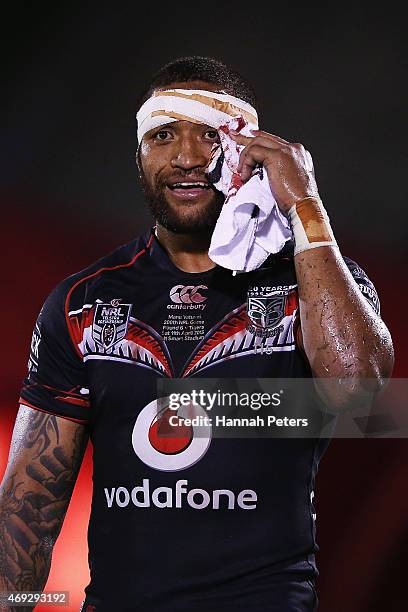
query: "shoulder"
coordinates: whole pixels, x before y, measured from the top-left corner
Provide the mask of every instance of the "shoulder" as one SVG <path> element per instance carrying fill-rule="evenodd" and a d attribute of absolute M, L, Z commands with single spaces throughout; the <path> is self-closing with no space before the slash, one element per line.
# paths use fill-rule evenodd
<path fill-rule="evenodd" d="M 350 258 L 343 255 L 343 259 L 357 284 L 361 292 L 379 316 L 380 313 L 380 300 L 376 288 L 366 272 L 357 262 Z"/>
<path fill-rule="evenodd" d="M 356 282 L 361 283 L 372 286 L 374 289 L 374 286 L 367 273 L 356 261 L 346 256 L 342 255 L 344 261 Z"/>
<path fill-rule="evenodd" d="M 149 246 L 149 237 L 150 231 L 136 237 L 131 241 L 125 244 L 119 246 L 107 254 L 103 256 L 81 270 L 61 280 L 50 293 L 43 307 L 57 307 L 65 309 L 77 306 L 78 308 L 83 305 L 88 293 L 89 287 L 94 283 L 100 282 L 101 277 L 107 273 L 118 271 L 131 267 L 141 257 L 145 254 Z"/>
<path fill-rule="evenodd" d="M 367 274 L 363 268 L 354 260 L 347 256 L 343 255 L 341 256 L 352 274 L 354 278 L 368 278 Z"/>

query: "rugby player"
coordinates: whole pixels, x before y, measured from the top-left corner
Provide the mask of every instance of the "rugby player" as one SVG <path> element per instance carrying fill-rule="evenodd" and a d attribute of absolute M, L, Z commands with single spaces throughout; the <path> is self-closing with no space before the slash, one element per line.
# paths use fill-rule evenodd
<path fill-rule="evenodd" d="M 207 171 L 212 152 L 219 142 L 219 132 L 212 125 L 188 120 L 189 113 L 145 131 L 139 144 L 137 160 L 145 197 L 156 223 L 149 230 L 58 285 L 46 299 L 33 332 L 28 374 L 23 385 L 8 464 L 0 489 L 0 591 L 38 591 L 44 588 L 49 572 L 53 547 L 60 531 L 88 439 L 93 445 L 93 495 L 88 537 L 91 580 L 82 607 L 85 612 L 126 611 L 178 612 L 209 611 L 299 612 L 317 610 L 314 483 L 319 461 L 329 442 L 323 439 L 211 438 L 211 434 L 194 437 L 194 428 L 186 428 L 182 437 L 161 437 L 156 383 L 159 378 L 289 378 L 342 379 L 340 388 L 321 385 L 319 392 L 340 412 L 360 391 L 363 380 L 376 380 L 379 388 L 392 371 L 393 351 L 390 334 L 380 316 L 376 289 L 358 264 L 341 255 L 324 211 L 313 171 L 307 167 L 304 146 L 259 129 L 250 137 L 232 133 L 232 138 L 243 147 L 239 169 L 244 184 L 257 166 L 263 166 L 280 210 L 292 220 L 294 239 L 256 270 L 235 275 L 211 260 L 208 254 L 211 237 L 226 197 L 210 183 Z M 199 89 L 206 98 L 219 91 L 256 108 L 255 94 L 245 79 L 216 59 L 194 57 L 175 60 L 158 71 L 140 100 L 140 107 L 156 93 Z M 321 231 L 319 247 L 307 228 L 310 219 Z M 267 286 L 267 297 L 259 290 Z"/>

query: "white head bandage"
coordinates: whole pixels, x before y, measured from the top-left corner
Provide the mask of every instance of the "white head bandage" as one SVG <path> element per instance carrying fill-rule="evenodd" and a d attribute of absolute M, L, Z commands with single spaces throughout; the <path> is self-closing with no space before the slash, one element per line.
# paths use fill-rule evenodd
<path fill-rule="evenodd" d="M 155 91 L 152 96 L 143 104 L 136 115 L 138 127 L 137 134 L 139 144 L 146 132 L 163 125 L 177 121 L 187 121 L 195 123 L 204 124 L 217 129 L 229 122 L 233 118 L 242 116 L 250 129 L 258 129 L 258 118 L 256 110 L 249 104 L 240 99 L 225 93 L 217 93 L 205 90 L 173 89 L 174 90 Z"/>

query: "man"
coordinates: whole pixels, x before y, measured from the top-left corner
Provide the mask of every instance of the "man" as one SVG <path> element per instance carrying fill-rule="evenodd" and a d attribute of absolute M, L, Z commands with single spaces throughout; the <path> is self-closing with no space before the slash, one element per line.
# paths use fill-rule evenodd
<path fill-rule="evenodd" d="M 295 240 L 252 272 L 232 276 L 231 271 L 213 263 L 208 254 L 211 238 L 226 197 L 209 182 L 208 167 L 221 138 L 217 127 L 189 118 L 190 107 L 187 103 L 185 116 L 152 111 L 156 126 L 141 133 L 137 160 L 146 198 L 157 224 L 151 230 L 59 284 L 46 301 L 34 329 L 28 375 L 23 387 L 7 470 L 2 483 L 0 502 L 0 590 L 42 590 L 48 577 L 52 550 L 64 518 L 88 437 L 93 441 L 93 498 L 89 532 L 91 582 L 86 588 L 85 611 L 126 610 L 177 611 L 198 610 L 309 611 L 317 608 L 313 490 L 318 463 L 328 443 L 321 439 L 226 439 L 194 436 L 194 430 L 185 430 L 185 437 L 162 437 L 158 431 L 163 422 L 155 386 L 159 378 L 316 378 L 320 395 L 339 411 L 357 397 L 368 378 L 380 386 L 392 371 L 393 351 L 389 332 L 380 318 L 375 288 L 358 265 L 340 256 L 303 147 L 258 129 L 251 137 L 231 132 L 230 137 L 243 148 L 238 169 L 243 183 L 247 183 L 256 168 L 262 165 L 280 211 L 291 220 Z M 206 100 L 218 92 L 236 98 L 238 106 L 256 105 L 251 87 L 233 71 L 211 58 L 180 58 L 158 71 L 141 100 L 141 106 L 152 98 L 195 89 Z M 268 296 L 291 306 L 276 321 L 250 311 L 249 300 L 260 286 L 268 287 Z M 324 382 L 341 378 L 342 384 L 334 389 Z"/>

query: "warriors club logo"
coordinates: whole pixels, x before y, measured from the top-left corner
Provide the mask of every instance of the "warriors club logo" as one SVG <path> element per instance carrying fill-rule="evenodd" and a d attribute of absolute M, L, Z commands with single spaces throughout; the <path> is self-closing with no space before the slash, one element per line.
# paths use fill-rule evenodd
<path fill-rule="evenodd" d="M 249 297 L 248 302 L 248 316 L 255 327 L 259 329 L 263 329 L 267 328 L 271 329 L 277 326 L 282 320 L 284 316 L 284 297 Z"/>
<path fill-rule="evenodd" d="M 248 292 L 247 307 L 247 311 L 249 322 L 246 329 L 257 336 L 264 337 L 269 337 L 278 335 L 285 327 L 280 325 L 286 316 L 292 316 L 298 305 L 296 289 L 296 285 L 289 286 L 269 287 L 251 287 Z"/>
<path fill-rule="evenodd" d="M 161 471 L 178 471 L 194 465 L 204 456 L 209 447 L 211 440 L 211 425 L 187 426 L 183 424 L 184 417 L 190 419 L 197 416 L 206 417 L 206 412 L 202 407 L 196 404 L 191 404 L 187 406 L 182 406 L 177 410 L 169 409 L 169 398 L 165 398 L 154 400 L 145 406 L 138 415 L 132 433 L 132 445 L 137 456 L 147 465 Z"/>

